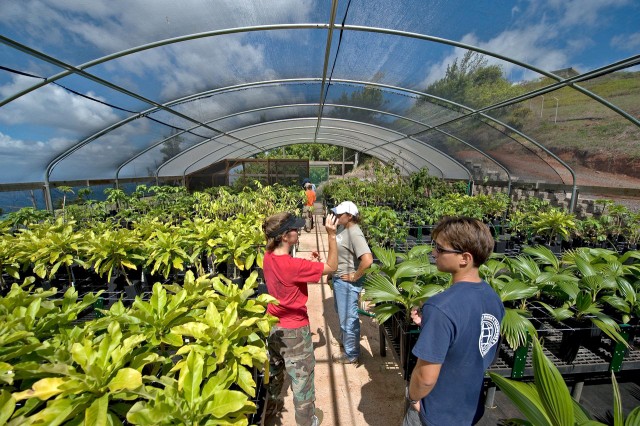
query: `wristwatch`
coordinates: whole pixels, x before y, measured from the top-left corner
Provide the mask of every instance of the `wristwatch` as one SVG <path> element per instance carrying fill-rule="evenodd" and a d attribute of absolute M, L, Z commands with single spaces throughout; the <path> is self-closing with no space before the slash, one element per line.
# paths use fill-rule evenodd
<path fill-rule="evenodd" d="M 420 400 L 414 400 L 410 398 L 409 393 L 409 387 L 406 387 L 406 391 L 405 393 L 406 399 L 411 405 L 415 405 L 415 404 L 420 402 Z"/>

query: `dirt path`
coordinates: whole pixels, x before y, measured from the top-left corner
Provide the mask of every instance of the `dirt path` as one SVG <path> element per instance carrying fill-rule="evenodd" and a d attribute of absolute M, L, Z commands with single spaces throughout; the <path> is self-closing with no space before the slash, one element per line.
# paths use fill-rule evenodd
<path fill-rule="evenodd" d="M 400 425 L 404 414 L 404 382 L 399 369 L 390 353 L 383 359 L 379 354 L 378 326 L 372 318 L 361 315 L 361 364 L 357 367 L 353 365 L 332 364 L 331 356 L 339 352 L 339 348 L 330 343 L 338 329 L 337 315 L 334 308 L 332 289 L 323 278 L 322 284 L 309 284 L 309 296 L 308 307 L 315 351 L 316 363 L 315 372 L 316 406 L 324 412 L 323 425 L 336 426 L 340 425 L 349 426 L 358 425 L 383 426 Z M 316 226 L 310 234 L 302 231 L 297 257 L 311 259 L 311 251 L 318 251 L 325 260 L 327 236 L 321 223 L 322 217 L 320 213 L 315 219 L 320 221 L 320 229 Z M 280 417 L 264 422 L 268 426 L 295 426 L 293 403 L 290 390 L 285 395 L 285 408 Z"/>

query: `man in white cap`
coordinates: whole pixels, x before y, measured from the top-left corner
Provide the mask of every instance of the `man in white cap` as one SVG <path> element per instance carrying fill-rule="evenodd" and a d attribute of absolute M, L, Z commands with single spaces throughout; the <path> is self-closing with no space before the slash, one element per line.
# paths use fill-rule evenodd
<path fill-rule="evenodd" d="M 341 335 L 338 341 L 344 352 L 337 356 L 333 356 L 333 361 L 337 363 L 358 365 L 360 352 L 360 326 L 358 310 L 359 296 L 362 290 L 364 272 L 373 262 L 373 256 L 362 231 L 358 225 L 360 218 L 358 209 L 352 201 L 344 201 L 331 210 L 338 219 L 337 241 L 338 249 L 338 269 L 333 275 L 334 304 L 338 315 L 340 325 Z"/>

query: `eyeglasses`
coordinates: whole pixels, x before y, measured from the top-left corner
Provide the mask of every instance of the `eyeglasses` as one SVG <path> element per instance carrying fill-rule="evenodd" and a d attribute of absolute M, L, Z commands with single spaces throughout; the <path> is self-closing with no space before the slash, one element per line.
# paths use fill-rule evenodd
<path fill-rule="evenodd" d="M 434 242 L 432 244 L 432 249 L 436 251 L 436 253 L 440 254 L 447 253 L 461 254 L 464 253 L 463 251 L 454 249 L 449 249 L 445 248 Z"/>

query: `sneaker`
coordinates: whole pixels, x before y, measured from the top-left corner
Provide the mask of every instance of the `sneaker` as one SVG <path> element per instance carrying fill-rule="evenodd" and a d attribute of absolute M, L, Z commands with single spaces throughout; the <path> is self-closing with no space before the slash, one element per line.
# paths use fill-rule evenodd
<path fill-rule="evenodd" d="M 345 364 L 352 364 L 359 365 L 359 360 L 357 357 L 352 359 L 348 357 L 347 356 L 346 354 L 342 353 L 340 354 L 332 357 L 332 359 L 334 363 Z"/>
<path fill-rule="evenodd" d="M 324 414 L 322 410 L 318 408 L 315 408 L 314 416 L 313 417 L 312 426 L 317 426 L 321 425 L 323 420 Z"/>
<path fill-rule="evenodd" d="M 284 407 L 284 400 L 280 399 L 271 399 L 267 399 L 267 404 L 265 412 L 265 419 L 267 419 L 278 416 Z"/>

